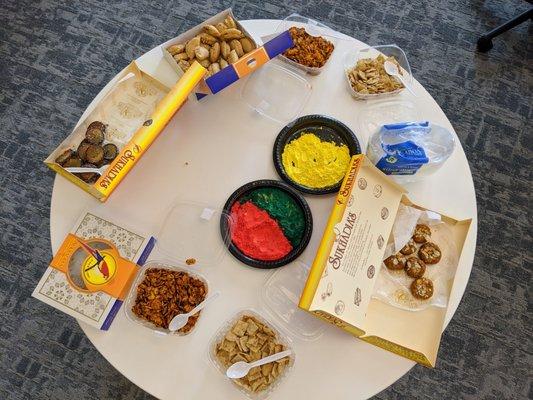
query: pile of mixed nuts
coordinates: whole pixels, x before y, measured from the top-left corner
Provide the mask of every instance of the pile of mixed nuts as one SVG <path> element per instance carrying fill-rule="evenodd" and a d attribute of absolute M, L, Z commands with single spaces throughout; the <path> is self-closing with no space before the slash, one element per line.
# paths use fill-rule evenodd
<path fill-rule="evenodd" d="M 375 94 L 392 92 L 404 88 L 403 84 L 394 77 L 391 76 L 385 71 L 384 66 L 385 61 L 390 61 L 397 65 L 400 74 L 403 75 L 402 68 L 394 56 L 386 57 L 381 54 L 375 58 L 367 58 L 359 60 L 355 66 L 347 71 L 348 78 L 353 89 L 357 92 L 363 94 Z"/>
<path fill-rule="evenodd" d="M 168 47 L 167 50 L 174 58 L 183 72 L 187 71 L 194 61 L 198 61 L 202 66 L 208 69 L 207 77 L 215 74 L 227 66 L 236 62 L 243 56 L 256 48 L 253 40 L 245 35 L 237 26 L 235 21 L 231 16 L 227 16 L 222 23 L 220 22 L 215 25 L 204 25 L 203 32 L 183 44 L 176 44 Z"/>

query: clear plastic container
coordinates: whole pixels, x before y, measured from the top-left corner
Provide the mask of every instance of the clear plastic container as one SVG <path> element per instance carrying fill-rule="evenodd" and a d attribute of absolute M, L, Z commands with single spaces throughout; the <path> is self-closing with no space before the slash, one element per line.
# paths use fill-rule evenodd
<path fill-rule="evenodd" d="M 292 350 L 290 339 L 282 333 L 276 325 L 260 312 L 250 308 L 239 310 L 236 314 L 224 323 L 211 340 L 208 347 L 208 357 L 216 369 L 242 393 L 252 400 L 263 400 L 270 396 L 275 389 L 284 381 L 294 368 L 295 356 L 294 350 L 289 357 L 290 361 L 288 366 L 283 372 L 266 390 L 256 393 L 252 392 L 237 384 L 231 379 L 226 376 L 226 368 L 217 358 L 215 354 L 217 344 L 221 342 L 225 336 L 236 322 L 245 315 L 249 315 L 254 317 L 272 329 L 275 333 L 279 343 L 283 344 L 286 350 Z"/>
<path fill-rule="evenodd" d="M 224 367 L 216 358 L 214 353 L 216 345 L 239 318 L 246 314 L 254 316 L 274 329 L 280 340 L 287 348 L 293 350 L 289 367 L 279 379 L 263 393 L 255 394 L 248 391 L 233 383 L 239 390 L 253 400 L 263 400 L 273 392 L 292 370 L 295 359 L 295 353 L 291 346 L 294 340 L 313 341 L 321 337 L 327 324 L 298 307 L 299 298 L 307 279 L 309 268 L 301 262 L 294 262 L 273 272 L 268 278 L 261 291 L 261 305 L 260 310 L 250 309 L 241 309 L 230 319 L 224 323 L 214 336 L 208 347 L 208 355 L 210 360 L 226 379 L 231 381 L 226 375 L 226 371 Z"/>
<path fill-rule="evenodd" d="M 176 201 L 170 207 L 161 224 L 161 228 L 156 237 L 156 246 L 167 257 L 182 265 L 193 259 L 195 266 L 209 267 L 220 264 L 227 252 L 226 247 L 231 239 L 229 232 L 222 236 L 220 230 L 220 222 L 221 218 L 231 219 L 229 215 L 220 209 L 204 203 Z"/>
<path fill-rule="evenodd" d="M 386 93 L 368 94 L 359 93 L 351 86 L 349 78 L 348 71 L 356 65 L 359 60 L 367 58 L 375 58 L 379 55 L 382 54 L 386 56 L 394 56 L 402 68 L 403 77 L 407 84 L 412 86 L 413 82 L 413 79 L 410 66 L 406 55 L 402 49 L 395 45 L 377 45 L 379 46 L 367 47 L 359 50 L 353 49 L 346 52 L 343 57 L 343 62 L 345 73 L 346 81 L 349 91 L 354 98 L 363 100 L 383 98 L 392 96 L 404 90 L 405 88 L 400 89 Z"/>
<path fill-rule="evenodd" d="M 261 295 L 263 304 L 267 313 L 274 318 L 281 321 L 282 325 L 282 329 L 286 330 L 288 334 L 299 339 L 307 341 L 313 341 L 319 339 L 322 335 L 325 329 L 325 324 L 314 316 L 298 307 L 299 299 L 305 284 L 310 269 L 300 262 L 296 262 L 278 270 L 273 273 L 266 282 L 262 289 Z"/>
<path fill-rule="evenodd" d="M 294 26 L 299 27 L 303 27 L 309 35 L 316 36 L 314 37 L 320 36 L 329 41 L 334 45 L 334 49 L 329 58 L 323 66 L 319 68 L 315 67 L 309 67 L 298 63 L 289 59 L 282 54 L 278 55 L 280 59 L 312 75 L 317 75 L 321 73 L 328 64 L 329 61 L 332 57 L 338 42 L 338 35 L 329 27 L 313 19 L 305 17 L 296 13 L 293 13 L 281 21 L 281 22 L 276 31 L 278 33 L 284 32 Z"/>
<path fill-rule="evenodd" d="M 455 146 L 455 137 L 447 128 L 424 121 L 422 122 L 400 123 L 384 125 L 373 134 L 368 144 L 367 155 L 376 166 L 395 180 L 400 183 L 414 182 L 423 179 L 436 172 L 453 153 Z"/>
<path fill-rule="evenodd" d="M 188 333 L 177 332 L 171 332 L 167 329 L 158 327 L 146 320 L 139 317 L 133 313 L 132 308 L 135 303 L 138 287 L 143 280 L 148 269 L 153 268 L 158 268 L 173 271 L 184 272 L 191 276 L 200 280 L 206 285 L 206 299 L 209 295 L 209 285 L 207 280 L 205 277 L 198 273 L 189 269 L 178 266 L 165 261 L 156 261 L 148 260 L 140 269 L 131 286 L 128 294 L 124 302 L 124 310 L 128 319 L 133 322 L 150 330 L 157 335 L 165 336 L 168 335 L 184 336 L 193 332 L 201 322 L 203 315 L 208 309 L 208 306 L 202 310 L 196 323 Z"/>
<path fill-rule="evenodd" d="M 262 67 L 249 77 L 242 89 L 241 93 L 241 97 L 247 104 L 251 108 L 260 114 L 279 123 L 285 123 L 293 120 L 300 115 L 311 94 L 312 86 L 306 79 L 296 72 L 284 67 L 274 60 Z"/>

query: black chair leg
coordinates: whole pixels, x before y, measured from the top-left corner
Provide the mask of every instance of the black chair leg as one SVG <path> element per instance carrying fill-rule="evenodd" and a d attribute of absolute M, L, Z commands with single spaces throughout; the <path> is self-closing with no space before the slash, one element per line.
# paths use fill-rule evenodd
<path fill-rule="evenodd" d="M 533 18 L 533 7 L 513 19 L 482 36 L 478 39 L 477 44 L 478 51 L 483 52 L 488 52 L 493 46 L 492 39 L 526 21 Z"/>

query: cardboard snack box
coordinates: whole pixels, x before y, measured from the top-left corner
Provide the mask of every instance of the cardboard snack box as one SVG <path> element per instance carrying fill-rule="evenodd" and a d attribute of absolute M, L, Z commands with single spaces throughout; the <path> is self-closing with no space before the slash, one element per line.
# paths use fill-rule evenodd
<path fill-rule="evenodd" d="M 184 73 L 178 63 L 167 49 L 172 45 L 181 44 L 185 45 L 185 43 L 204 32 L 204 26 L 209 25 L 216 26 L 217 23 L 223 23 L 225 19 L 229 16 L 235 21 L 237 27 L 252 43 L 255 49 L 241 57 L 238 61 L 223 68 L 218 72 L 210 76 L 206 76 L 195 89 L 195 95 L 198 100 L 210 94 L 215 94 L 238 80 L 254 71 L 271 59 L 282 53 L 289 48 L 293 46 L 292 38 L 288 31 L 283 32 L 270 39 L 267 43 L 260 47 L 253 37 L 239 22 L 234 16 L 231 9 L 226 9 L 200 24 L 181 34 L 175 38 L 168 41 L 161 46 L 163 56 L 181 78 Z"/>
<path fill-rule="evenodd" d="M 403 310 L 371 297 L 381 268 L 387 242 L 390 235 L 400 203 L 423 210 L 427 209 L 411 203 L 405 195 L 406 191 L 376 168 L 363 154 L 352 157 L 349 170 L 343 182 L 328 222 L 299 303 L 299 307 L 339 327 L 363 340 L 429 367 L 434 367 L 444 324 L 447 307 L 430 306 L 420 311 Z M 469 231 L 471 220 L 458 221 L 441 213 L 441 221 L 445 223 L 457 250 L 459 266 L 461 261 L 462 248 Z M 444 288 L 448 295 L 451 291 L 455 277 Z"/>
<path fill-rule="evenodd" d="M 154 247 L 155 239 L 151 236 L 119 225 L 103 215 L 90 212 L 84 213 L 64 240 L 33 292 L 33 297 L 75 318 L 101 330 L 108 330 L 121 307 L 131 283 L 139 269 L 139 265 L 143 265 Z"/>
<path fill-rule="evenodd" d="M 115 84 L 107 91 L 94 109 L 50 155 L 44 162 L 49 167 L 101 201 L 105 201 L 161 132 L 172 117 L 185 101 L 190 93 L 206 73 L 206 69 L 196 63 L 187 71 L 171 89 L 167 87 L 151 76 L 138 68 L 134 61 L 118 76 Z M 69 150 L 76 151 L 80 143 L 85 139 L 88 126 L 95 121 L 99 121 L 106 125 L 104 144 L 112 143 L 118 148 L 118 155 L 108 164 L 100 177 L 89 182 L 82 180 L 79 176 L 68 171 L 56 161 L 60 155 Z"/>

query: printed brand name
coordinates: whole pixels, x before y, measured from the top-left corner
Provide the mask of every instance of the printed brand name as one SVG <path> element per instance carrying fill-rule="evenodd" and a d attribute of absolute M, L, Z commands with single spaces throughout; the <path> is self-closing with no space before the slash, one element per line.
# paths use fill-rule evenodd
<path fill-rule="evenodd" d="M 131 162 L 135 161 L 135 157 L 132 151 L 128 149 L 124 151 L 122 155 L 115 161 L 113 165 L 108 171 L 106 175 L 101 180 L 99 184 L 102 188 L 107 188 L 119 174 L 122 169 L 131 161 Z"/>
<path fill-rule="evenodd" d="M 348 176 L 344 184 L 340 193 L 342 196 L 347 197 L 349 196 L 350 192 L 354 182 L 357 171 L 359 166 L 360 160 L 358 160 L 353 163 L 349 172 L 348 171 Z"/>
<path fill-rule="evenodd" d="M 343 256 L 348 244 L 354 226 L 357 218 L 355 213 L 349 212 L 345 223 L 342 231 L 339 233 L 338 238 L 337 246 L 336 246 L 334 254 L 328 258 L 328 263 L 331 264 L 334 269 L 338 269 L 340 267 Z"/>

